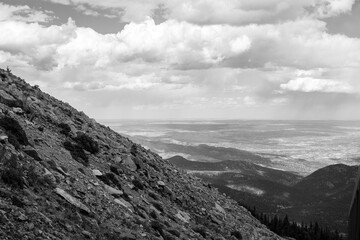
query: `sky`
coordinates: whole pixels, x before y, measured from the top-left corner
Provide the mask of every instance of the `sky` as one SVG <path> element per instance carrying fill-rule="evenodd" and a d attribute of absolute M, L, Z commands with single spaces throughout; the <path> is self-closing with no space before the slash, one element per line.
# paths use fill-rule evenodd
<path fill-rule="evenodd" d="M 38 85 L 44 91 L 68 103 L 96 119 L 289 119 L 295 120 L 310 119 L 335 119 L 356 120 L 360 118 L 360 0 L 168 0 L 0 0 L 0 68 L 9 67 L 13 72 L 33 85 Z"/>

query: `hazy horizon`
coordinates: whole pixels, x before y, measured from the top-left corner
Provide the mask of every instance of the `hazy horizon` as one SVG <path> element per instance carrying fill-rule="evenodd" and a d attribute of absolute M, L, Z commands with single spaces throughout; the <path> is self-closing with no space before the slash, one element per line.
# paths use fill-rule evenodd
<path fill-rule="evenodd" d="M 180 120 L 176 121 L 152 120 L 124 121 L 118 120 L 100 121 L 119 133 L 126 136 L 166 158 L 179 155 L 193 161 L 220 161 L 234 159 L 230 157 L 234 150 L 230 149 L 244 150 L 267 158 L 271 162 L 263 161 L 265 166 L 272 168 L 295 172 L 306 175 L 322 167 L 333 164 L 342 163 L 350 165 L 358 165 L 360 161 L 360 151 L 357 145 L 360 139 L 360 121 L 352 121 L 282 120 L 208 120 L 200 121 Z M 211 151 L 223 153 L 219 155 L 213 155 Z M 200 146 L 208 146 L 205 150 Z"/>

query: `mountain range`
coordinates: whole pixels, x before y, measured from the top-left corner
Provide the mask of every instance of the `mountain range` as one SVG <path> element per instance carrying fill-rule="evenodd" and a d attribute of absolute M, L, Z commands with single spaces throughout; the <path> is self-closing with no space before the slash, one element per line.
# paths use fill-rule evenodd
<path fill-rule="evenodd" d="M 175 156 L 167 160 L 176 166 L 210 183 L 221 191 L 241 203 L 250 207 L 255 207 L 259 211 L 271 215 L 288 216 L 299 223 L 304 222 L 308 224 L 315 221 L 324 226 L 344 232 L 347 230 L 347 221 L 358 167 L 341 164 L 331 165 L 320 169 L 304 177 L 290 172 L 264 167 L 248 161 L 237 161 L 205 162 L 190 161 L 180 156 Z"/>

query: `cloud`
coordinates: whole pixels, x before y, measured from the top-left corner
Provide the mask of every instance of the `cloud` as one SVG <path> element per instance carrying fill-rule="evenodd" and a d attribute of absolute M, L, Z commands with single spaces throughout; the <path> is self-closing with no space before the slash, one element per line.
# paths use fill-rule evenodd
<path fill-rule="evenodd" d="M 338 93 L 352 93 L 354 90 L 351 85 L 345 82 L 341 82 L 333 80 L 325 79 L 316 79 L 308 77 L 304 77 L 306 78 L 299 78 L 291 80 L 288 82 L 280 85 L 281 89 L 290 91 L 311 92 L 317 92 Z"/>
<path fill-rule="evenodd" d="M 34 66 L 39 69 L 50 69 L 57 64 L 54 56 L 55 56 L 59 46 L 69 41 L 74 35 L 75 24 L 70 19 L 68 23 L 61 26 L 57 26 L 53 25 L 49 27 L 45 27 L 37 23 L 28 23 L 16 21 L 6 21 L 0 22 L 0 50 L 7 52 L 21 61 L 25 61 L 32 66 Z"/>
<path fill-rule="evenodd" d="M 157 26 L 151 18 L 141 23 L 131 23 L 125 26 L 123 30 L 116 34 L 110 34 L 102 35 L 89 28 L 81 28 L 77 27 L 73 32 L 63 33 L 69 37 L 70 41 L 57 45 L 57 53 L 56 60 L 58 63 L 58 67 L 88 65 L 100 68 L 116 65 L 122 63 L 131 62 L 135 63 L 141 61 L 150 63 L 155 65 L 160 64 L 165 67 L 179 68 L 183 69 L 188 68 L 207 68 L 215 65 L 227 58 L 235 57 L 247 51 L 251 46 L 251 41 L 245 34 L 239 33 L 235 28 L 231 29 L 221 26 L 198 26 L 183 22 L 167 21 Z"/>
<path fill-rule="evenodd" d="M 0 21 L 13 20 L 13 21 L 34 22 L 45 23 L 50 21 L 54 19 L 52 15 L 53 13 L 49 11 L 41 11 L 33 9 L 26 5 L 18 5 L 14 6 L 5 4 L 4 3 L 0 3 Z"/>
<path fill-rule="evenodd" d="M 279 0 L 262 1 L 260 0 L 242 0 L 244 1 L 234 0 L 221 1 L 213 0 L 155 0 L 151 1 L 145 0 L 125 0 L 121 1 L 105 0 L 101 1 L 89 0 L 46 0 L 56 3 L 78 6 L 79 5 L 87 4 L 93 8 L 104 9 L 117 9 L 125 12 L 121 15 L 123 22 L 141 22 L 145 20 L 147 16 L 153 16 L 155 10 L 161 6 L 166 12 L 166 18 L 171 19 L 204 25 L 213 24 L 226 24 L 237 25 L 253 23 L 276 22 L 286 20 L 294 20 L 309 15 L 316 18 L 324 18 L 334 16 L 351 11 L 353 5 L 356 0 L 305 0 L 301 1 Z"/>
<path fill-rule="evenodd" d="M 319 18 L 326 18 L 336 16 L 343 13 L 350 12 L 356 0 L 321 0 L 317 1 L 314 1 L 313 5 L 309 6 L 309 11 L 314 15 Z"/>
<path fill-rule="evenodd" d="M 10 14 L 0 22 L 0 66 L 5 67 L 9 65 L 13 72 L 36 84 L 49 93 L 67 101 L 94 116 L 120 117 L 124 113 L 139 117 L 143 114 L 163 116 L 206 116 L 266 117 L 276 113 L 280 117 L 304 108 L 309 109 L 309 116 L 320 106 L 335 106 L 335 102 L 357 105 L 358 98 L 353 96 L 360 92 L 360 84 L 357 80 L 360 63 L 360 39 L 328 34 L 325 22 L 318 19 L 325 17 L 313 9 L 303 7 L 315 5 L 320 1 L 308 0 L 296 3 L 284 0 L 257 1 L 235 1 L 229 0 L 228 4 L 208 0 L 182 1 L 169 0 L 163 3 L 164 12 L 154 13 L 153 8 L 160 9 L 161 0 L 146 1 L 144 6 L 140 6 L 143 1 L 119 1 L 85 2 L 74 0 L 61 2 L 65 4 L 74 4 L 78 11 L 93 10 L 100 14 L 109 11 L 111 5 L 122 11 L 120 6 L 132 5 L 123 13 L 129 21 L 121 31 L 110 34 L 101 34 L 90 28 L 79 27 L 71 19 L 63 25 L 51 25 L 13 19 Z M 347 11 L 345 6 L 331 7 L 328 14 L 339 14 Z M 145 18 L 146 14 L 159 14 L 156 21 L 149 17 Z M 191 8 L 187 16 L 181 14 L 186 7 Z M 246 24 L 252 15 L 255 23 Z M 231 12 L 220 15 L 220 10 Z M 230 11 L 228 6 L 237 7 Z M 236 16 L 242 10 L 244 15 Z"/>

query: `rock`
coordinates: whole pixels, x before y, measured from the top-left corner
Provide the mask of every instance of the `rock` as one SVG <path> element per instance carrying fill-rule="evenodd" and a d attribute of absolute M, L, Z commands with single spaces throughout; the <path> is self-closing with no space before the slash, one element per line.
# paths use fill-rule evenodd
<path fill-rule="evenodd" d="M 43 175 L 44 179 L 49 186 L 54 187 L 55 187 L 57 182 L 56 178 L 50 171 L 45 168 L 45 173 Z"/>
<path fill-rule="evenodd" d="M 0 103 L 2 103 L 10 107 L 19 107 L 21 104 L 21 102 L 6 92 L 4 90 L 0 89 Z"/>
<path fill-rule="evenodd" d="M 0 223 L 4 225 L 4 224 L 8 222 L 9 220 L 6 216 L 5 212 L 6 214 L 6 212 L 2 210 L 0 210 Z"/>
<path fill-rule="evenodd" d="M 224 214 L 226 214 L 225 210 L 217 203 L 215 203 L 215 209 L 221 213 Z"/>
<path fill-rule="evenodd" d="M 71 204 L 80 209 L 86 212 L 86 213 L 90 213 L 90 211 L 88 207 L 87 207 L 78 200 L 73 197 L 62 189 L 61 188 L 57 188 L 56 187 L 55 192 L 66 200 Z"/>
<path fill-rule="evenodd" d="M 97 176 L 102 176 L 103 175 L 99 170 L 95 169 L 93 170 L 92 171 L 93 175 L 99 177 Z"/>
<path fill-rule="evenodd" d="M 131 212 L 135 211 L 134 210 L 133 207 L 130 203 L 125 200 L 121 198 L 118 198 L 113 201 L 120 205 L 124 207 L 130 211 Z"/>
<path fill-rule="evenodd" d="M 133 234 L 126 232 L 128 233 L 121 233 L 119 237 L 119 239 L 126 240 L 137 240 L 137 239 Z"/>
<path fill-rule="evenodd" d="M 24 113 L 23 109 L 22 109 L 18 107 L 15 107 L 11 110 L 16 114 L 20 115 L 24 114 Z"/>
<path fill-rule="evenodd" d="M 4 143 L 3 144 L 7 142 L 8 140 L 8 136 L 4 134 L 1 134 L 0 137 L 0 143 Z"/>
<path fill-rule="evenodd" d="M 83 230 L 82 233 L 85 237 L 90 239 L 92 235 L 90 232 Z"/>
<path fill-rule="evenodd" d="M 42 161 L 42 160 L 39 156 L 37 151 L 32 147 L 28 146 L 26 146 L 23 150 L 26 154 L 38 161 Z"/>
<path fill-rule="evenodd" d="M 26 215 L 22 214 L 20 214 L 17 219 L 20 221 L 27 221 L 28 219 L 28 217 Z"/>
<path fill-rule="evenodd" d="M 123 191 L 119 190 L 105 184 L 104 187 L 107 192 L 115 197 L 119 197 L 123 195 Z"/>
<path fill-rule="evenodd" d="M 137 166 L 136 165 L 132 159 L 132 158 L 129 154 L 122 162 L 122 164 L 128 168 L 133 171 L 136 171 L 137 170 Z"/>
<path fill-rule="evenodd" d="M 211 221 L 219 225 L 223 224 L 221 223 L 223 222 L 216 217 L 212 215 L 209 216 L 209 217 Z"/>
<path fill-rule="evenodd" d="M 158 186 L 164 187 L 165 185 L 166 184 L 162 181 L 159 181 L 157 182 Z"/>
<path fill-rule="evenodd" d="M 186 223 L 189 223 L 190 219 L 191 219 L 189 214 L 185 212 L 179 210 L 177 214 L 174 216 L 176 217 L 182 221 Z"/>

